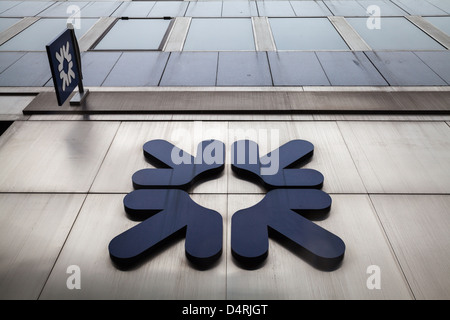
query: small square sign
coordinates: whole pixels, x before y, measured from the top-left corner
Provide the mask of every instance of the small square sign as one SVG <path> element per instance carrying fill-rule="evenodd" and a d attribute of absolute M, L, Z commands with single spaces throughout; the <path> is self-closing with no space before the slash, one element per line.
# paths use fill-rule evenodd
<path fill-rule="evenodd" d="M 47 53 L 50 65 L 52 76 L 57 97 L 58 103 L 61 106 L 79 84 L 80 76 L 78 63 L 77 50 L 75 37 L 72 29 L 67 29 L 59 35 L 56 39 L 46 46 Z"/>

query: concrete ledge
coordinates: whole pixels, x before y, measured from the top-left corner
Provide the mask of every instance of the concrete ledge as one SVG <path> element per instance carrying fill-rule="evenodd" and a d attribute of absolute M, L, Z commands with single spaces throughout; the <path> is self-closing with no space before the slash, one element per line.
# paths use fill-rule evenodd
<path fill-rule="evenodd" d="M 42 92 L 23 110 L 24 115 L 41 114 L 137 114 L 168 113 L 175 114 L 180 113 L 203 114 L 282 114 L 323 113 L 364 114 L 450 114 L 450 91 L 394 91 L 390 92 L 368 91 L 342 91 L 338 92 L 328 91 L 305 92 L 301 91 L 170 91 L 129 91 L 121 92 L 113 91 L 107 92 L 91 91 L 84 104 L 79 107 L 73 107 L 69 105 L 69 98 L 63 106 L 58 106 L 54 92 Z"/>
<path fill-rule="evenodd" d="M 305 91 L 310 92 L 450 92 L 450 86 L 303 86 L 283 87 L 279 86 L 275 87 L 235 87 L 231 86 L 223 87 L 203 87 L 199 86 L 193 87 L 179 87 L 175 86 L 167 87 L 145 87 L 141 86 L 119 87 L 104 86 L 106 87 L 92 86 L 85 86 L 85 88 L 95 92 L 175 92 L 180 91 L 185 92 L 189 91 L 194 92 L 237 92 L 241 91 L 250 92 L 301 92 Z M 54 87 L 24 87 L 0 87 L 0 94 L 23 95 L 37 94 L 47 92 L 54 92 Z"/>

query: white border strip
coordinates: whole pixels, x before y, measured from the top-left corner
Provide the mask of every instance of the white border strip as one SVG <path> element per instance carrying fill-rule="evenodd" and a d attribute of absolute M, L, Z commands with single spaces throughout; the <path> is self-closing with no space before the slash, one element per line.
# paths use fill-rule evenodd
<path fill-rule="evenodd" d="M 165 43 L 162 51 L 177 52 L 182 51 L 187 35 L 190 25 L 192 18 L 190 17 L 176 17 L 172 28 L 168 36 L 166 43 Z"/>
<path fill-rule="evenodd" d="M 355 30 L 347 21 L 344 17 L 336 16 L 329 16 L 328 19 L 332 24 L 352 51 L 372 51 L 371 47 L 367 44 Z"/>

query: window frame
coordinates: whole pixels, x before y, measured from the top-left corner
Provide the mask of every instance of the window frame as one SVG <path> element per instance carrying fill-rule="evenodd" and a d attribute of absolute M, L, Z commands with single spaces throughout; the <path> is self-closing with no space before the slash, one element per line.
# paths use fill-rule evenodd
<path fill-rule="evenodd" d="M 155 51 L 153 52 L 163 51 L 169 36 L 172 31 L 175 22 L 175 18 L 171 17 L 138 17 L 134 18 L 124 17 L 117 17 L 114 22 L 109 25 L 106 29 L 96 40 L 90 47 L 87 51 L 101 52 L 134 51 Z M 98 49 L 96 48 L 98 45 L 120 20 L 126 20 L 124 21 L 135 20 L 170 20 L 166 30 L 158 46 L 158 48 L 154 49 Z"/>

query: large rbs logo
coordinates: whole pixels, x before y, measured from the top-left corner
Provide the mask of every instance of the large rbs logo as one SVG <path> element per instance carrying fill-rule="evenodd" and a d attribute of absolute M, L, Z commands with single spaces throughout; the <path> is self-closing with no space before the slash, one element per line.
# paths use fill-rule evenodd
<path fill-rule="evenodd" d="M 231 247 L 232 255 L 243 268 L 257 268 L 268 255 L 268 235 L 283 235 L 304 258 L 319 269 L 332 270 L 338 267 L 345 253 L 345 244 L 340 238 L 310 221 L 315 216 L 323 217 L 330 209 L 332 200 L 329 195 L 322 191 L 323 177 L 321 173 L 315 170 L 293 168 L 313 156 L 314 146 L 305 140 L 293 140 L 260 158 L 258 145 L 254 141 L 240 140 L 232 144 L 232 169 L 239 177 L 261 183 L 268 191 L 264 199 L 254 206 L 238 211 L 232 216 L 231 229 Z M 144 156 L 161 169 L 144 169 L 135 173 L 132 178 L 136 190 L 128 194 L 124 199 L 125 210 L 132 218 L 144 221 L 114 238 L 109 245 L 110 257 L 120 267 L 126 267 L 135 262 L 148 253 L 157 245 L 178 232 L 185 232 L 185 248 L 187 259 L 200 268 L 208 267 L 220 257 L 222 252 L 222 218 L 219 213 L 196 204 L 185 191 L 194 183 L 202 179 L 210 178 L 224 169 L 225 149 L 223 142 L 215 140 L 204 141 L 199 144 L 195 158 L 164 140 L 153 140 L 144 144 Z M 275 153 L 278 160 L 278 170 L 273 174 L 264 174 L 264 168 Z"/>

